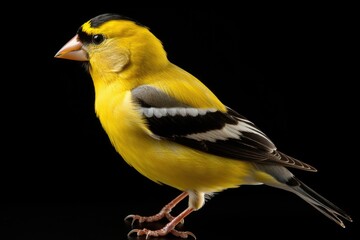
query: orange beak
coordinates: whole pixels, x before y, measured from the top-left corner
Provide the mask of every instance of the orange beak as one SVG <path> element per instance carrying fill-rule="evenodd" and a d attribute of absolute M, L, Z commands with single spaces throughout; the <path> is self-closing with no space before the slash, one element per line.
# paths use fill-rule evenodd
<path fill-rule="evenodd" d="M 76 35 L 68 42 L 58 51 L 54 57 L 56 58 L 60 58 L 65 59 L 79 61 L 87 61 L 89 60 L 87 52 L 84 49 L 83 45 L 78 39 L 78 35 Z"/>

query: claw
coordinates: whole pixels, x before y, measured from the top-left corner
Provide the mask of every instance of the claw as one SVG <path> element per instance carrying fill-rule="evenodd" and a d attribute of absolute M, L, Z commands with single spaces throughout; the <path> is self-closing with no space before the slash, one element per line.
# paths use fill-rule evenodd
<path fill-rule="evenodd" d="M 124 221 L 129 221 L 127 220 L 132 219 L 131 222 L 131 226 L 133 226 L 137 219 L 140 224 L 146 222 L 153 222 L 158 221 L 164 218 L 165 216 L 170 222 L 176 217 L 173 217 L 170 213 L 163 211 L 161 211 L 161 212 L 155 215 L 146 217 L 138 215 L 134 215 L 134 214 L 129 215 L 124 218 Z M 184 224 L 184 219 L 183 219 L 178 223 L 180 224 Z"/>
<path fill-rule="evenodd" d="M 188 238 L 190 236 L 194 239 L 196 240 L 196 236 L 191 232 L 187 231 L 178 231 L 174 229 L 170 231 L 174 236 L 184 238 Z"/>
<path fill-rule="evenodd" d="M 131 222 L 131 226 L 133 226 L 135 222 L 138 218 L 136 218 L 136 215 L 129 215 L 125 217 L 124 220 L 125 221 L 130 220 L 128 219 L 132 218 Z"/>
<path fill-rule="evenodd" d="M 143 229 L 133 229 L 128 233 L 128 237 L 135 233 L 139 236 L 143 236 L 146 235 L 146 239 L 153 237 L 164 236 L 170 233 L 177 237 L 186 238 L 190 236 L 195 239 L 197 239 L 193 233 L 189 232 L 175 230 L 176 226 L 184 223 L 184 218 L 191 213 L 195 209 L 191 208 L 188 208 L 178 215 L 177 217 L 173 217 L 170 213 L 173 208 L 182 200 L 187 196 L 188 196 L 188 192 L 184 192 L 176 198 L 164 207 L 163 207 L 159 213 L 152 216 L 144 217 L 137 215 L 133 215 L 133 214 L 126 216 L 124 220 L 127 221 L 131 219 L 132 228 L 137 219 L 140 224 L 144 222 L 153 222 L 158 221 L 166 217 L 170 222 L 164 227 L 158 230 L 150 230 L 145 228 Z"/>
<path fill-rule="evenodd" d="M 173 234 L 174 236 L 186 239 L 187 238 L 190 236 L 194 239 L 196 240 L 196 236 L 192 233 L 188 231 L 184 231 L 184 232 L 173 229 L 169 230 L 165 228 L 163 228 L 159 230 L 150 230 L 145 228 L 143 229 L 135 229 L 131 230 L 128 234 L 128 238 L 129 236 L 130 238 L 131 234 L 136 233 L 137 236 L 142 236 L 146 235 L 145 239 L 149 239 L 149 237 L 155 237 L 164 236 L 168 234 L 169 233 Z"/>
<path fill-rule="evenodd" d="M 170 233 L 177 237 L 183 238 L 187 238 L 190 236 L 195 239 L 196 239 L 195 235 L 193 233 L 185 231 L 181 231 L 175 230 L 175 227 L 187 216 L 195 209 L 189 207 L 181 213 L 176 217 L 172 219 L 169 223 L 162 228 L 158 230 L 150 230 L 146 228 L 140 229 L 135 229 L 131 230 L 128 234 L 128 238 L 132 234 L 136 232 L 137 236 L 141 236 L 145 235 L 147 240 L 149 237 L 153 237 L 164 236 Z M 124 219 L 133 218 L 137 218 L 137 215 L 129 215 L 129 216 Z M 163 214 L 162 216 L 167 216 L 167 214 Z M 159 215 L 154 215 L 157 216 Z"/>
<path fill-rule="evenodd" d="M 132 218 L 132 221 L 131 226 L 132 224 L 132 227 L 137 219 L 140 224 L 146 222 L 153 222 L 158 221 L 164 218 L 165 217 L 167 217 L 165 213 L 160 213 L 153 216 L 144 217 L 139 215 L 128 215 L 124 220 L 126 221 Z"/>

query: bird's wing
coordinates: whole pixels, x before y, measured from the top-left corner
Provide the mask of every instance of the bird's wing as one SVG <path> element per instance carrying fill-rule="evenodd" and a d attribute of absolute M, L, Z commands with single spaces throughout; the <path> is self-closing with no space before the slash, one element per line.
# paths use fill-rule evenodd
<path fill-rule="evenodd" d="M 139 105 L 139 110 L 147 121 L 150 131 L 159 138 L 169 140 L 208 153 L 228 158 L 240 160 L 276 164 L 311 171 L 317 171 L 313 167 L 278 151 L 272 141 L 250 121 L 233 110 L 227 107 L 227 112 L 221 112 L 214 108 L 201 109 L 192 107 L 180 102 L 158 89 L 148 85 L 143 85 L 132 90 L 133 101 Z"/>

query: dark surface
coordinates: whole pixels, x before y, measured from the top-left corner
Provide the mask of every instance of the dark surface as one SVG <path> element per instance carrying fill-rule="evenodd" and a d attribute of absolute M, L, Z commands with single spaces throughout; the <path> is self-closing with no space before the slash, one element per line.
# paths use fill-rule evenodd
<path fill-rule="evenodd" d="M 294 174 L 311 187 L 349 213 L 355 221 L 344 230 L 295 195 L 265 186 L 247 186 L 222 192 L 207 202 L 203 208 L 186 219 L 184 229 L 192 232 L 200 239 L 308 239 L 353 239 L 359 227 L 358 197 L 354 194 L 358 191 L 358 116 L 358 89 L 356 85 L 359 78 L 355 36 L 354 17 L 350 7 L 343 11 L 339 6 L 328 10 L 311 8 L 288 13 L 235 11 L 170 9 L 124 9 L 118 6 L 95 7 L 91 10 L 58 7 L 54 3 L 47 11 L 17 16 L 27 24 L 21 25 L 5 24 L 3 54 L 6 65 L 1 68 L 10 77 L 2 78 L 2 130 L 1 205 L 0 226 L 7 239 L 127 239 L 126 233 L 131 229 L 123 220 L 126 215 L 136 213 L 147 215 L 155 213 L 165 204 L 179 194 L 177 190 L 151 182 L 130 168 L 112 148 L 94 113 L 93 106 L 94 96 L 92 82 L 80 63 L 52 58 L 54 54 L 75 34 L 80 24 L 101 13 L 114 12 L 126 15 L 148 26 L 163 42 L 170 60 L 198 77 L 215 92 L 223 102 L 251 120 L 271 138 L 281 151 L 315 166 L 320 172 L 311 173 L 294 170 Z M 178 213 L 187 206 L 185 200 L 173 213 Z"/>

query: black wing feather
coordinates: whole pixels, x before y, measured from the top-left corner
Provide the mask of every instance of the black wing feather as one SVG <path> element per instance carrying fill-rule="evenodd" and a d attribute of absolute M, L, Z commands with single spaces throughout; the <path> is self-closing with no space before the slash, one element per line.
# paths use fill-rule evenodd
<path fill-rule="evenodd" d="M 228 107 L 227 112 L 223 112 L 212 109 L 197 109 L 177 101 L 158 89 L 150 86 L 141 86 L 132 91 L 133 101 L 139 105 L 139 109 L 147 121 L 149 128 L 153 133 L 161 138 L 169 140 L 207 153 L 217 155 L 223 157 L 245 161 L 261 162 L 265 164 L 276 164 L 311 171 L 317 171 L 313 167 L 278 151 L 272 141 L 251 122 L 241 115 Z"/>

